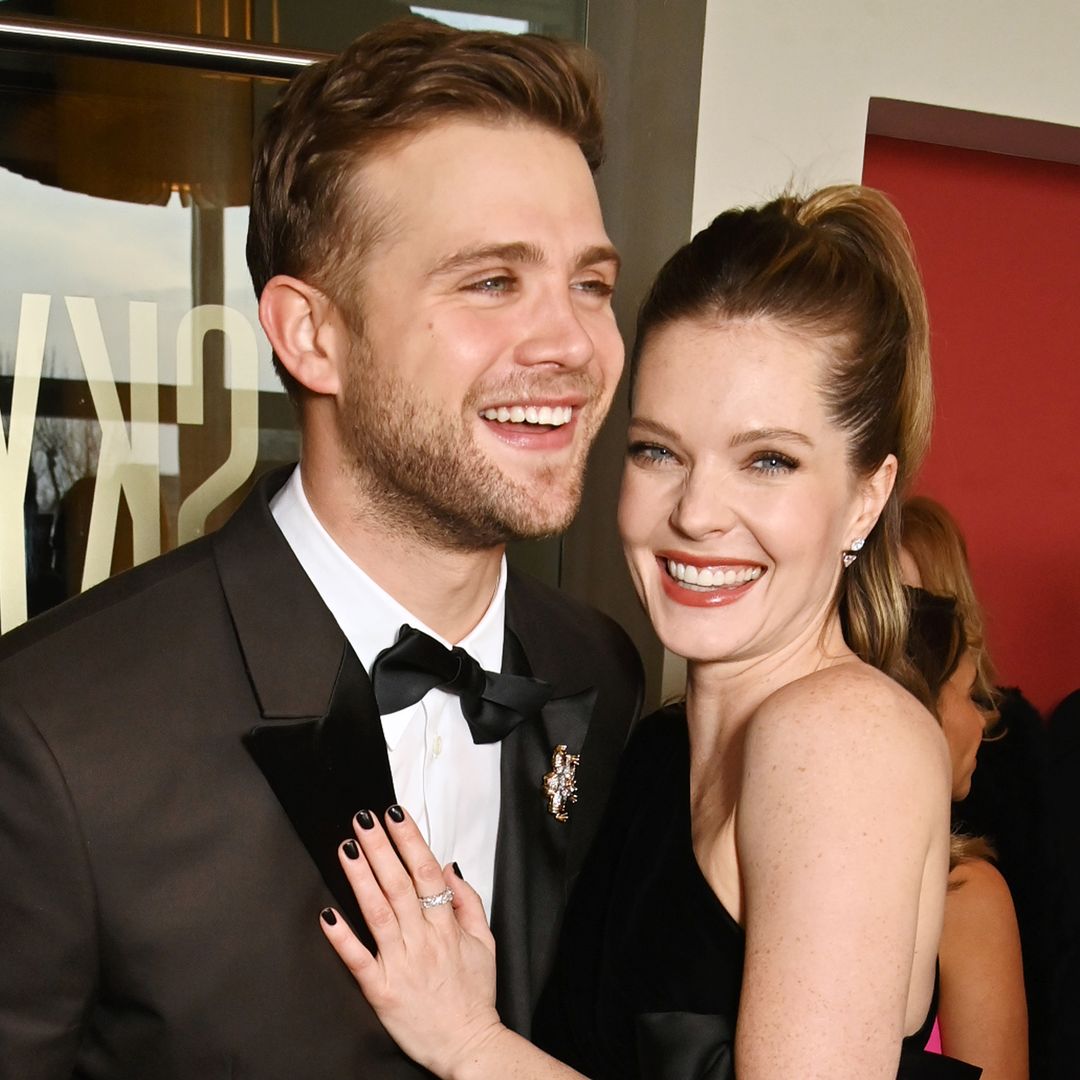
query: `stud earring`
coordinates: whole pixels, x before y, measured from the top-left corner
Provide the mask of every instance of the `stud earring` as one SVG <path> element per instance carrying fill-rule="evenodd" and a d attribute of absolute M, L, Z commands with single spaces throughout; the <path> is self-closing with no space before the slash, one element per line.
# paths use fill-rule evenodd
<path fill-rule="evenodd" d="M 861 551 L 865 543 L 865 538 L 857 538 L 852 541 L 850 549 L 844 551 L 842 558 L 842 562 L 845 569 L 849 567 L 856 561 L 857 553 Z"/>

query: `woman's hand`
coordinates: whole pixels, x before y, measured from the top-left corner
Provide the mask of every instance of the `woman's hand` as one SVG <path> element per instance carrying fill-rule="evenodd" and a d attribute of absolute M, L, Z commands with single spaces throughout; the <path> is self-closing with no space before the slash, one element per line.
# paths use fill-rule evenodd
<path fill-rule="evenodd" d="M 444 1079 L 454 1076 L 465 1063 L 474 1061 L 487 1045 L 504 1031 L 495 1008 L 495 945 L 478 895 L 449 868 L 441 869 L 411 818 L 397 805 L 388 810 L 385 832 L 373 815 L 363 810 L 354 819 L 355 840 L 345 841 L 338 853 L 379 953 L 374 957 L 332 908 L 322 912 L 321 924 L 324 932 L 390 1035 L 410 1057 Z"/>

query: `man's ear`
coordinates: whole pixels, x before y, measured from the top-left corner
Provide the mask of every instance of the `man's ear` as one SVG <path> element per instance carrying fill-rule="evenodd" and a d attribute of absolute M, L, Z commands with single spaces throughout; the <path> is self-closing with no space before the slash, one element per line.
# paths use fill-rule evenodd
<path fill-rule="evenodd" d="M 322 292 L 302 280 L 286 275 L 276 275 L 265 284 L 259 302 L 259 319 L 277 357 L 296 382 L 313 393 L 324 395 L 337 395 L 341 385 L 339 371 L 340 322 L 332 303 Z"/>
<path fill-rule="evenodd" d="M 849 542 L 857 538 L 865 538 L 870 534 L 885 506 L 895 484 L 898 465 L 895 455 L 889 453 L 874 473 L 860 481 L 859 489 L 861 500 L 859 513 L 853 524 Z"/>

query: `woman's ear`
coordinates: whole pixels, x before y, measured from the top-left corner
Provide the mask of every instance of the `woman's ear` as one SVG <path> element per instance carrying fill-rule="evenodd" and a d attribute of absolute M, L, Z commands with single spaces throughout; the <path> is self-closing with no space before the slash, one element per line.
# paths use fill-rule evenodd
<path fill-rule="evenodd" d="M 886 504 L 895 484 L 898 465 L 895 455 L 889 453 L 874 473 L 862 480 L 859 487 L 861 503 L 859 513 L 852 526 L 852 538 L 865 538 L 870 534 Z"/>
<path fill-rule="evenodd" d="M 259 302 L 259 318 L 276 356 L 295 381 L 314 394 L 337 395 L 341 385 L 338 367 L 337 343 L 340 339 L 335 330 L 335 311 L 332 303 L 321 291 L 301 280 L 287 275 L 277 275 L 269 280 L 263 289 Z"/>

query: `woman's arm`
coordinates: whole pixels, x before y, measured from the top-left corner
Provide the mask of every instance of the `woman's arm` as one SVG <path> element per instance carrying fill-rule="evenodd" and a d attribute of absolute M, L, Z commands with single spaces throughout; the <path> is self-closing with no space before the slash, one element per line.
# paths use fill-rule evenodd
<path fill-rule="evenodd" d="M 371 814 L 355 826 L 356 839 L 341 846 L 340 859 L 379 951 L 374 957 L 336 913 L 323 912 L 322 928 L 390 1035 L 407 1055 L 444 1080 L 575 1080 L 583 1078 L 502 1025 L 495 1008 L 495 945 L 478 895 L 449 868 L 440 868 L 410 817 L 402 810 L 398 822 L 388 813 L 385 832 Z M 435 897 L 447 890 L 453 893 L 453 902 L 422 908 L 418 897 Z"/>
<path fill-rule="evenodd" d="M 875 674 L 834 668 L 784 689 L 763 705 L 748 727 L 741 793 L 737 804 L 736 837 L 747 944 L 742 996 L 736 1035 L 736 1072 L 741 1080 L 772 1080 L 780 1076 L 837 1080 L 895 1080 L 903 1034 L 918 1027 L 929 1005 L 947 869 L 949 794 L 949 767 L 945 743 L 933 718 L 892 684 L 885 686 Z"/>
<path fill-rule="evenodd" d="M 1028 1027 L 1019 933 L 1012 899 L 1006 882 L 996 868 L 986 860 L 976 859 L 958 865 L 950 876 L 940 950 L 941 978 L 939 1013 L 943 1053 L 983 1067 L 983 1080 L 1028 1080 Z"/>

